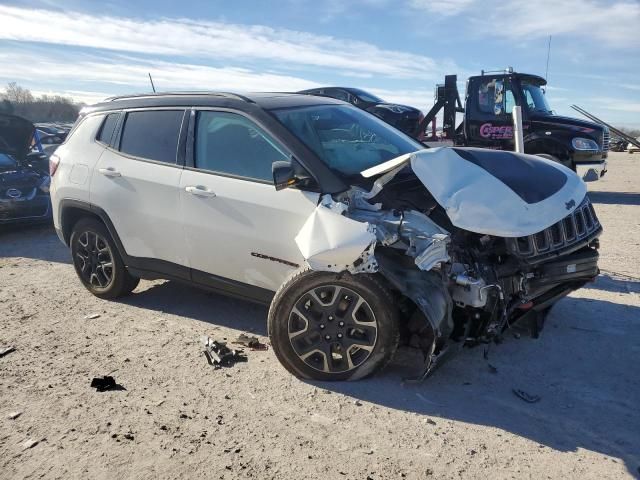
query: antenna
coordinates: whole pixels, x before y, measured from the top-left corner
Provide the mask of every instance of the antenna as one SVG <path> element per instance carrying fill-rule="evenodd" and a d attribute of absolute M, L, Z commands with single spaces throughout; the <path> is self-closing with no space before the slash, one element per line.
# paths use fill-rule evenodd
<path fill-rule="evenodd" d="M 547 54 L 546 67 L 545 78 L 547 81 L 548 84 L 548 78 L 549 64 L 550 52 L 551 40 L 552 36 L 550 34 L 548 42 L 548 50 Z"/>
<path fill-rule="evenodd" d="M 156 91 L 151 74 L 150 75 L 150 71 L 148 74 L 150 81 L 153 92 L 156 93 Z"/>

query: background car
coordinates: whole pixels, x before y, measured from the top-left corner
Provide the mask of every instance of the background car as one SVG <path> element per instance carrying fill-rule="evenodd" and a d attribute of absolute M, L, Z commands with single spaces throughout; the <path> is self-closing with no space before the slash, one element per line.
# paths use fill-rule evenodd
<path fill-rule="evenodd" d="M 420 125 L 424 117 L 423 113 L 419 109 L 409 106 L 387 102 L 376 96 L 366 91 L 357 88 L 345 87 L 325 87 L 306 90 L 298 92 L 298 93 L 330 97 L 347 102 L 377 116 L 389 124 L 397 128 L 407 134 L 421 141 L 425 138 L 424 131 L 420 131 Z"/>
<path fill-rule="evenodd" d="M 48 222 L 51 218 L 51 211 L 49 193 L 50 178 L 49 174 L 31 163 L 39 154 L 34 155 L 29 153 L 30 145 L 34 130 L 34 126 L 28 120 L 16 116 L 0 114 L 0 224 L 23 222 Z"/>

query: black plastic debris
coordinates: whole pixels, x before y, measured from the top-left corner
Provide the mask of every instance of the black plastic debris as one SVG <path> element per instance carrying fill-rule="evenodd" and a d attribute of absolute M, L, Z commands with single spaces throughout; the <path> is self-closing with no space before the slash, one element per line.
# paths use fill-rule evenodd
<path fill-rule="evenodd" d="M 535 403 L 541 400 L 541 397 L 537 395 L 532 395 L 522 390 L 513 388 L 513 393 L 524 401 L 528 403 Z"/>
<path fill-rule="evenodd" d="M 127 389 L 121 385 L 116 383 L 115 379 L 111 376 L 105 376 L 103 377 L 97 377 L 92 380 L 90 387 L 95 388 L 98 392 L 113 391 L 122 391 Z"/>
<path fill-rule="evenodd" d="M 245 346 L 253 350 L 259 350 L 263 351 L 268 349 L 268 346 L 265 344 L 260 342 L 256 336 L 250 336 L 244 333 L 239 335 L 233 343 Z"/>
<path fill-rule="evenodd" d="M 11 346 L 10 347 L 0 348 L 0 358 L 5 356 L 6 355 L 15 351 L 15 347 Z"/>
<path fill-rule="evenodd" d="M 239 362 L 245 362 L 248 360 L 241 350 L 230 349 L 225 342 L 219 342 L 206 336 L 200 337 L 204 347 L 203 352 L 209 364 L 216 368 L 226 367 L 230 367 Z"/>

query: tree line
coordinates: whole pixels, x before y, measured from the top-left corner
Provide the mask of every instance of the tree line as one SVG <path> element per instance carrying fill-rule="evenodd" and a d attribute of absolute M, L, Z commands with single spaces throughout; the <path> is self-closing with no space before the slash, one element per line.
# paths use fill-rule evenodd
<path fill-rule="evenodd" d="M 0 113 L 11 114 L 26 118 L 32 122 L 71 122 L 75 121 L 83 104 L 74 103 L 72 99 L 58 95 L 46 95 L 46 94 L 35 97 L 29 89 L 21 87 L 15 82 L 11 82 L 5 87 L 4 92 L 0 94 Z"/>

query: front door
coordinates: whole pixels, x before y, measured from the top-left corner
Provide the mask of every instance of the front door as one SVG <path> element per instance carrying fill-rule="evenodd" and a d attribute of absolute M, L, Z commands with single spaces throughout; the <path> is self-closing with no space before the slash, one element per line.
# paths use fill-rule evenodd
<path fill-rule="evenodd" d="M 291 270 L 303 264 L 304 260 L 295 243 L 295 237 L 308 217 L 315 209 L 319 200 L 318 194 L 291 188 L 276 192 L 272 177 L 272 162 L 287 161 L 290 157 L 286 149 L 262 128 L 246 116 L 233 112 L 204 110 L 197 113 L 194 131 L 193 168 L 186 168 L 180 181 L 181 211 L 185 235 L 185 246 L 194 280 L 204 283 L 221 278 L 274 291 L 281 285 Z"/>

